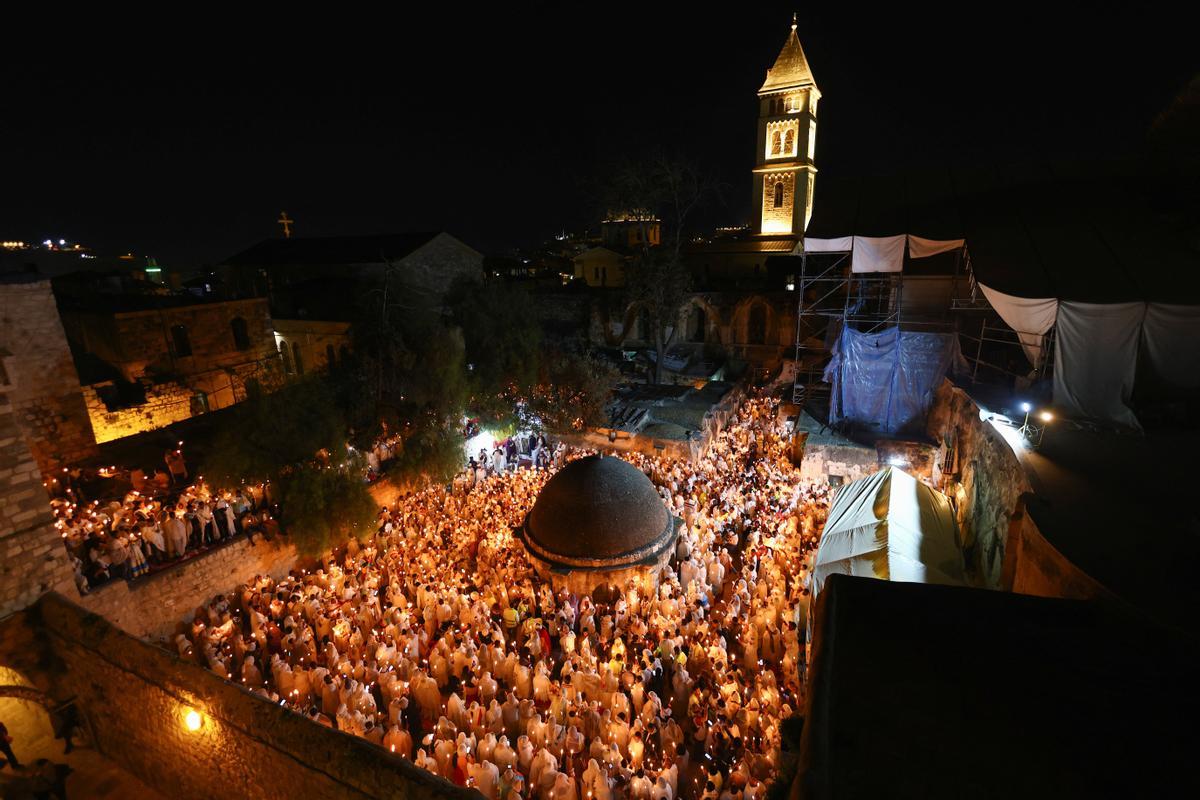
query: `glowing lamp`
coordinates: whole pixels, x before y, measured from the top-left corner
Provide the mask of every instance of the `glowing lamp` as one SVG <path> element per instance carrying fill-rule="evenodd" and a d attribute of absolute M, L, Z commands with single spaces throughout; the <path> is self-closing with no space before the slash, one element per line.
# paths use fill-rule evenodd
<path fill-rule="evenodd" d="M 1021 403 L 1021 411 L 1028 413 L 1031 409 L 1031 405 L 1027 402 Z"/>
<path fill-rule="evenodd" d="M 1041 413 L 1040 418 L 1045 422 L 1049 422 L 1053 420 L 1053 416 L 1051 412 L 1046 411 Z"/>
<path fill-rule="evenodd" d="M 202 716 L 197 710 L 188 708 L 184 716 L 184 722 L 186 729 L 192 732 L 198 731 L 201 728 L 203 720 Z"/>

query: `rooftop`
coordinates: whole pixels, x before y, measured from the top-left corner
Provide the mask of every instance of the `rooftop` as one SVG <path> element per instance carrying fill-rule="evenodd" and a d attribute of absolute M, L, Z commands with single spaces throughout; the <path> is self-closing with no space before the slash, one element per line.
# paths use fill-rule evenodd
<path fill-rule="evenodd" d="M 594 455 L 572 461 L 552 477 L 542 490 L 522 526 L 521 537 L 533 553 L 555 566 L 567 569 L 594 569 L 638 564 L 654 558 L 674 542 L 675 522 L 649 478 L 630 463 L 620 458 Z"/>
<path fill-rule="evenodd" d="M 403 259 L 439 235 L 439 231 L 359 236 L 309 237 L 276 238 L 264 240 L 229 258 L 224 263 L 231 266 L 320 265 L 362 264 L 377 264 Z"/>
<path fill-rule="evenodd" d="M 790 32 L 782 49 L 773 66 L 768 69 L 766 79 L 758 93 L 763 94 L 804 87 L 815 87 L 815 82 L 797 34 L 794 20 Z"/>

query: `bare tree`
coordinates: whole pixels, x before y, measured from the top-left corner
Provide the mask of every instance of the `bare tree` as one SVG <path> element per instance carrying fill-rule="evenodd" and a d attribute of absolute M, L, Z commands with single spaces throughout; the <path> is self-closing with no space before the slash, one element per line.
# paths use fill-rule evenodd
<path fill-rule="evenodd" d="M 683 259 L 682 249 L 686 239 L 689 219 L 697 208 L 716 191 L 716 184 L 692 163 L 681 156 L 661 152 L 644 161 L 622 163 L 611 173 L 608 194 L 609 209 L 622 212 L 640 225 L 639 249 L 626 275 L 627 301 L 643 311 L 650 325 L 655 354 L 654 383 L 662 383 L 664 356 L 679 335 L 678 315 L 691 290 L 691 274 Z M 665 240 L 659 245 L 651 244 L 650 229 L 657 220 L 666 230 Z"/>

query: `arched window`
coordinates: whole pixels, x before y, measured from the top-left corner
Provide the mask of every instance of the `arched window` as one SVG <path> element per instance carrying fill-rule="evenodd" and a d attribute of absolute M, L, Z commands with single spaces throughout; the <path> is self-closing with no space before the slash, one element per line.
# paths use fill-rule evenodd
<path fill-rule="evenodd" d="M 775 183 L 774 192 L 774 208 L 782 208 L 784 204 L 784 185 L 782 181 Z"/>
<path fill-rule="evenodd" d="M 336 366 L 335 350 L 332 344 L 326 344 L 326 366 L 331 369 Z"/>
<path fill-rule="evenodd" d="M 298 342 L 293 342 L 292 346 L 293 356 L 296 372 L 299 376 L 304 374 L 304 368 L 302 354 Z"/>
<path fill-rule="evenodd" d="M 250 349 L 250 339 L 248 333 L 248 328 L 246 320 L 241 317 L 236 317 L 231 320 L 231 328 L 235 346 L 239 351 L 244 351 Z"/>
<path fill-rule="evenodd" d="M 279 350 L 282 357 L 284 372 L 289 375 L 294 373 L 294 369 L 292 361 L 290 347 L 286 341 L 281 341 L 279 344 Z"/>
<path fill-rule="evenodd" d="M 185 325 L 179 324 L 171 327 L 170 332 L 175 357 L 187 357 L 193 355 L 187 328 Z"/>
<path fill-rule="evenodd" d="M 707 329 L 706 320 L 706 314 L 703 308 L 694 306 L 689 317 L 688 334 L 689 332 L 689 340 L 693 342 L 705 342 Z"/>
<path fill-rule="evenodd" d="M 772 141 L 772 155 L 780 155 L 782 151 L 781 132 L 777 130 L 773 132 Z"/>
<path fill-rule="evenodd" d="M 791 129 L 787 130 L 784 142 L 784 152 L 788 154 L 794 153 L 795 143 L 795 131 Z"/>
<path fill-rule="evenodd" d="M 747 327 L 747 339 L 749 344 L 756 345 L 760 345 L 765 343 L 766 335 L 766 309 L 761 303 L 757 303 L 751 307 Z"/>

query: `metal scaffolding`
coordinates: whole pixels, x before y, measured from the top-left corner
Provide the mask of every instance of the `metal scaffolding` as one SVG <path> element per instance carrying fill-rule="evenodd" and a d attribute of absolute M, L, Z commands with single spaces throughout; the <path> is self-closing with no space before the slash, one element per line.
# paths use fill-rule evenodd
<path fill-rule="evenodd" d="M 865 333 L 872 333 L 901 324 L 902 275 L 898 273 L 851 273 L 851 253 L 847 252 L 801 253 L 800 272 L 795 281 L 798 303 L 796 331 L 796 368 L 792 401 L 802 409 L 813 400 L 828 399 L 830 387 L 822 378 L 841 330 L 846 326 Z"/>

